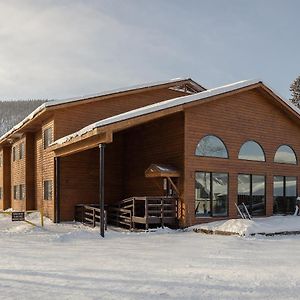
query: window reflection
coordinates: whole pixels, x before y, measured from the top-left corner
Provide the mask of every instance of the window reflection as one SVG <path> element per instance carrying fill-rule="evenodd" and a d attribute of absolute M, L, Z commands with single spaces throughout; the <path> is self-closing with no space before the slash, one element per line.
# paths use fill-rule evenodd
<path fill-rule="evenodd" d="M 294 213 L 297 194 L 297 178 L 292 176 L 274 176 L 273 191 L 274 198 L 273 213 L 276 214 L 290 214 Z"/>
<path fill-rule="evenodd" d="M 265 176 L 260 175 L 244 174 L 238 174 L 238 204 L 242 209 L 242 203 L 245 204 L 250 214 L 254 216 L 259 216 L 265 214 Z"/>
<path fill-rule="evenodd" d="M 275 154 L 274 161 L 275 162 L 280 163 L 293 164 L 297 164 L 297 159 L 294 150 L 289 146 L 285 145 L 281 145 L 277 150 Z"/>
<path fill-rule="evenodd" d="M 225 146 L 223 142 L 219 138 L 215 136 L 209 135 L 201 139 L 197 146 L 195 154 L 198 156 L 218 157 L 223 158 L 228 158 L 228 154 Z"/>
<path fill-rule="evenodd" d="M 240 159 L 250 160 L 257 161 L 265 161 L 265 156 L 262 147 L 257 143 L 253 141 L 247 141 L 241 146 L 240 151 L 238 157 Z"/>
<path fill-rule="evenodd" d="M 208 217 L 213 216 L 227 216 L 228 182 L 228 174 L 224 173 L 198 172 L 196 172 L 195 177 L 196 181 L 195 192 L 196 199 L 195 200 L 195 212 L 196 216 Z"/>

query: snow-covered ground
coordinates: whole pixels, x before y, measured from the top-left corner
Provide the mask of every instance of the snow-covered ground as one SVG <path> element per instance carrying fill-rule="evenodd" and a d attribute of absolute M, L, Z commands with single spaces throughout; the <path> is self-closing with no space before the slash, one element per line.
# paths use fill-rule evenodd
<path fill-rule="evenodd" d="M 34 228 L 27 224 L 17 222 L 12 224 L 8 217 L 0 216 L 0 299 L 7 299 L 298 299 L 300 294 L 300 269 L 298 265 L 300 249 L 300 236 L 262 237 L 244 238 L 246 237 L 208 235 L 187 231 L 160 230 L 148 233 L 125 233 L 108 230 L 105 240 L 99 237 L 98 230 L 90 229 L 74 224 L 65 224 L 57 225 L 47 222 L 44 229 Z"/>
<path fill-rule="evenodd" d="M 225 232 L 235 233 L 243 236 L 247 236 L 255 234 L 275 234 L 289 232 L 300 232 L 300 216 L 294 216 L 276 216 L 260 218 L 253 218 L 252 220 L 244 219 L 233 219 L 202 224 L 193 226 L 189 229 L 195 229 L 197 230 L 202 229 L 210 231 Z"/>

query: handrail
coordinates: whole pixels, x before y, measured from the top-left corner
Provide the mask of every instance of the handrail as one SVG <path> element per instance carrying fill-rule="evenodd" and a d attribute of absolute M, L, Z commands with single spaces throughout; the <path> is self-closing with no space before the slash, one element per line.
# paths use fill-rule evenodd
<path fill-rule="evenodd" d="M 75 205 L 75 219 L 76 221 L 80 221 L 82 224 L 91 225 L 94 227 L 101 221 L 101 216 L 100 212 L 101 212 L 100 208 L 96 207 L 96 203 L 93 207 L 92 205 L 94 204 L 89 205 L 81 204 L 77 204 L 79 205 Z M 107 230 L 107 213 L 105 209 L 104 214 L 104 218 L 105 230 Z M 81 214 L 81 220 L 78 220 L 77 216 L 78 212 Z M 79 208 L 82 210 L 78 211 L 78 209 Z"/>

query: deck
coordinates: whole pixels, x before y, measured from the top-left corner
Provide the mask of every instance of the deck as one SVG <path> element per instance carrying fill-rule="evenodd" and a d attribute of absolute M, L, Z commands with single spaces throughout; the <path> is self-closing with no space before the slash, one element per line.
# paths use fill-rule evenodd
<path fill-rule="evenodd" d="M 163 226 L 177 227 L 178 212 L 177 211 L 177 198 L 172 197 L 158 196 L 150 197 L 132 197 L 125 199 L 114 205 L 105 206 L 105 218 L 104 223 L 114 225 L 120 227 L 124 227 L 130 230 L 141 229 L 147 230 L 151 227 L 165 227 Z M 87 225 L 94 227 L 100 225 L 100 210 L 99 205 L 95 204 L 86 205 L 81 204 L 75 206 L 75 220 Z"/>

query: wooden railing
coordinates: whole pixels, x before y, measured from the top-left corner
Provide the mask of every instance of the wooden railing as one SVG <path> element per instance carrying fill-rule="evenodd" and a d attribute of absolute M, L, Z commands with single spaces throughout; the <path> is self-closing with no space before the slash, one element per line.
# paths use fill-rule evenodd
<path fill-rule="evenodd" d="M 133 197 L 125 199 L 119 202 L 119 209 L 124 209 L 132 211 L 131 220 L 131 225 L 134 229 L 136 224 L 145 224 L 145 229 L 148 229 L 150 224 L 155 224 L 159 226 L 170 225 L 175 225 L 177 218 L 177 198 L 172 197 L 158 196 L 149 197 L 151 196 L 147 196 L 143 197 Z"/>
<path fill-rule="evenodd" d="M 108 208 L 108 219 L 109 223 L 110 223 L 117 226 L 124 226 L 129 228 L 130 230 L 132 227 L 132 210 L 124 208 L 116 207 L 111 206 L 111 207 Z"/>
<path fill-rule="evenodd" d="M 165 225 L 177 227 L 177 198 L 173 197 L 157 196 L 152 197 L 148 196 L 144 197 L 133 197 L 122 200 L 116 205 L 108 206 L 104 213 L 105 213 L 105 228 L 107 228 L 107 222 L 113 225 L 125 227 L 129 229 L 144 228 L 148 230 L 150 225 L 164 227 Z M 98 226 L 100 223 L 100 210 L 99 205 L 93 204 L 80 204 L 75 206 L 75 220 L 92 227 Z"/>
<path fill-rule="evenodd" d="M 100 214 L 100 209 L 98 205 L 92 204 L 87 205 L 83 204 L 80 204 L 75 206 L 75 221 L 81 222 L 83 224 L 93 227 L 100 226 L 100 219 L 101 221 Z M 107 213 L 105 209 L 104 214 L 104 218 L 105 230 L 107 230 Z"/>

